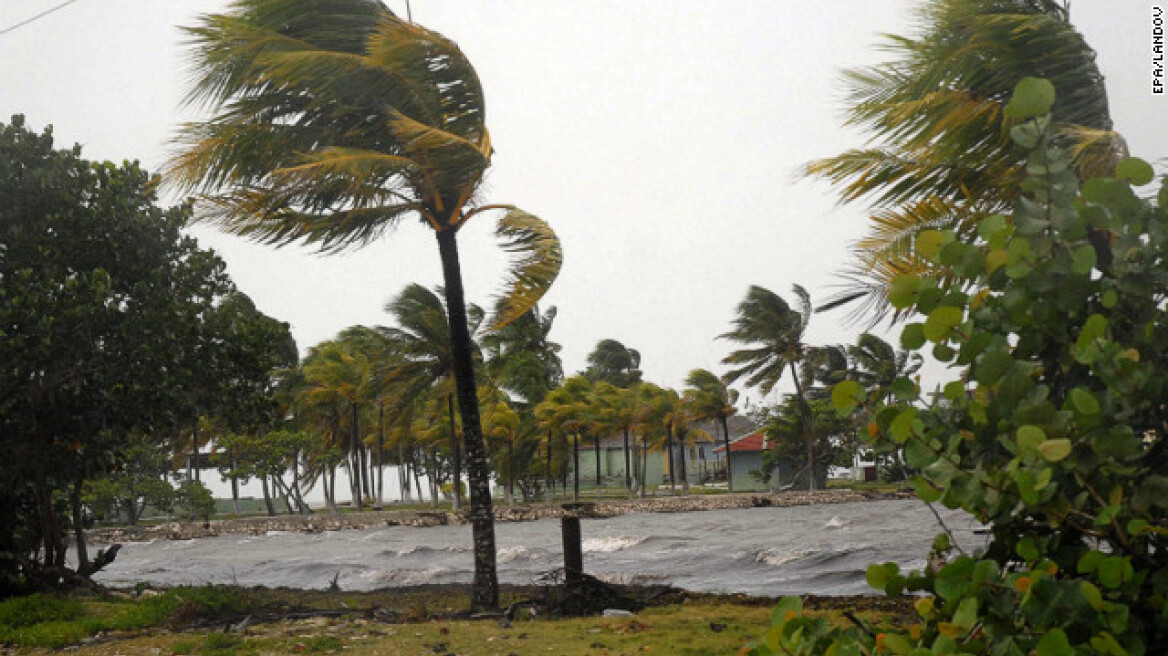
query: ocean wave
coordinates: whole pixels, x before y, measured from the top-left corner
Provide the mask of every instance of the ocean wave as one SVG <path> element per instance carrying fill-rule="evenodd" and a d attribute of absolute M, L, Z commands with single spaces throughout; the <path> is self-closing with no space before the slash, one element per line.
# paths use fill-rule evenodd
<path fill-rule="evenodd" d="M 376 570 L 361 575 L 361 577 L 376 585 L 389 586 L 413 585 L 440 582 L 435 579 L 443 579 L 447 582 L 456 579 L 463 578 L 469 571 L 457 568 L 440 566 L 421 570 L 409 569 L 390 569 Z"/>
<path fill-rule="evenodd" d="M 813 555 L 816 552 L 812 550 L 802 550 L 790 552 L 783 552 L 772 549 L 764 549 L 755 553 L 754 560 L 759 563 L 765 564 L 771 566 L 778 566 Z"/>
<path fill-rule="evenodd" d="M 833 516 L 822 526 L 827 529 L 834 529 L 843 528 L 850 525 L 853 522 L 849 519 L 838 516 Z"/>
<path fill-rule="evenodd" d="M 585 553 L 592 552 L 609 553 L 624 550 L 639 545 L 647 540 L 648 536 L 610 536 L 608 537 L 591 538 L 583 540 L 582 549 Z"/>
<path fill-rule="evenodd" d="M 497 555 L 497 563 L 508 563 L 520 559 L 529 559 L 533 557 L 531 550 L 524 546 L 516 546 L 512 547 L 505 547 L 498 550 Z"/>
<path fill-rule="evenodd" d="M 649 585 L 669 583 L 671 579 L 669 575 L 659 573 L 655 574 L 641 573 L 601 573 L 594 576 L 605 583 L 616 585 Z"/>

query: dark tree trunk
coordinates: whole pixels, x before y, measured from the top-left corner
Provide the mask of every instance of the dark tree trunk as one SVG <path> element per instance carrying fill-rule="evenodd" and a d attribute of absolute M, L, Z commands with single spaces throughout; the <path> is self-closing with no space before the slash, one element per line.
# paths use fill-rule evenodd
<path fill-rule="evenodd" d="M 515 465 L 514 460 L 514 436 L 508 443 L 508 453 L 507 457 L 508 469 L 508 479 L 506 497 L 506 501 L 509 507 L 514 504 Z"/>
<path fill-rule="evenodd" d="M 596 481 L 596 485 L 598 492 L 601 485 L 601 460 L 600 437 L 598 435 L 594 437 L 594 444 Z"/>
<path fill-rule="evenodd" d="M 447 400 L 449 425 L 451 437 L 452 470 L 453 488 L 453 507 L 454 511 L 460 511 L 462 506 L 461 481 L 462 477 L 461 470 L 461 453 L 460 442 L 455 419 L 454 399 L 452 394 L 447 394 Z"/>
<path fill-rule="evenodd" d="M 579 464 L 579 434 L 573 433 L 572 449 L 573 457 L 572 477 L 573 479 L 573 502 L 578 502 L 580 489 Z"/>
<path fill-rule="evenodd" d="M 814 443 L 809 406 L 804 395 L 795 366 L 793 361 L 789 363 L 799 405 L 801 426 L 807 449 L 807 461 L 806 468 L 808 472 L 808 491 L 815 491 Z"/>
<path fill-rule="evenodd" d="M 446 299 L 451 331 L 453 366 L 462 424 L 470 489 L 470 518 L 472 526 L 475 571 L 471 594 L 471 609 L 477 611 L 497 610 L 499 605 L 493 508 L 490 490 L 490 466 L 483 440 L 472 355 L 472 340 L 468 326 L 455 229 L 449 228 L 437 233 L 444 277 Z"/>
<path fill-rule="evenodd" d="M 646 443 L 646 439 L 643 435 L 642 440 L 642 445 L 640 451 L 641 476 L 640 477 L 640 497 L 644 498 L 646 494 L 647 462 L 648 458 L 648 444 Z"/>
<path fill-rule="evenodd" d="M 547 502 L 550 503 L 554 500 L 554 494 L 555 482 L 552 473 L 553 447 L 553 437 L 550 429 L 547 438 L 547 449 L 545 471 L 546 490 Z"/>
<path fill-rule="evenodd" d="M 676 485 L 674 472 L 675 468 L 673 445 L 673 431 L 671 426 L 666 426 L 666 453 L 669 472 L 669 481 L 671 494 L 676 494 Z"/>
<path fill-rule="evenodd" d="M 682 495 L 688 495 L 689 485 L 686 458 L 686 432 L 679 432 L 678 442 L 680 473 L 682 489 Z"/>
<path fill-rule="evenodd" d="M 722 414 L 720 421 L 723 431 L 723 437 L 725 452 L 725 459 L 727 480 L 728 492 L 733 493 L 734 491 L 732 477 L 732 473 L 730 455 L 730 447 L 727 416 Z"/>
<path fill-rule="evenodd" d="M 624 444 L 625 476 L 626 487 L 630 500 L 633 496 L 633 490 L 631 470 L 632 464 L 630 454 L 630 436 L 628 427 L 625 427 L 623 432 Z"/>
<path fill-rule="evenodd" d="M 82 511 L 81 495 L 84 482 L 84 476 L 79 476 L 74 479 L 74 483 L 70 495 L 74 534 L 74 538 L 77 557 L 77 573 L 87 577 L 91 572 L 91 565 L 88 556 L 84 533 L 84 519 Z"/>
<path fill-rule="evenodd" d="M 359 430 L 358 403 L 351 403 L 351 425 L 349 469 L 351 481 L 350 482 L 353 493 L 352 499 L 354 507 L 358 511 L 362 510 L 363 505 L 362 490 L 363 467 L 361 463 L 361 456 L 362 450 L 360 445 Z"/>

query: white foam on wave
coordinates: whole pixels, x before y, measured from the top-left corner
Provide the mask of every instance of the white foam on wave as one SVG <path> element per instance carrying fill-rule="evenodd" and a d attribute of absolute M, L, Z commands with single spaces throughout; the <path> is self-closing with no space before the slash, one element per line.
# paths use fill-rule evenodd
<path fill-rule="evenodd" d="M 851 520 L 838 516 L 833 516 L 824 524 L 824 528 L 831 529 L 842 528 L 851 524 Z"/>
<path fill-rule="evenodd" d="M 779 566 L 783 564 L 804 558 L 815 553 L 811 550 L 803 550 L 791 552 L 782 552 L 771 549 L 764 549 L 755 554 L 755 560 L 756 562 L 772 566 Z"/>
<path fill-rule="evenodd" d="M 375 570 L 371 572 L 362 574 L 361 577 L 369 580 L 375 584 L 382 585 L 413 585 L 429 583 L 433 582 L 435 578 L 458 574 L 460 570 L 449 567 L 435 567 L 421 570 L 399 569 Z"/>
<path fill-rule="evenodd" d="M 498 550 L 497 559 L 497 563 L 507 563 L 529 555 L 531 550 L 524 546 L 515 546 L 513 547 L 506 547 Z"/>
<path fill-rule="evenodd" d="M 590 538 L 583 541 L 582 548 L 583 552 L 594 552 L 609 553 L 619 551 L 633 547 L 640 544 L 646 540 L 648 536 L 613 536 L 609 537 Z"/>

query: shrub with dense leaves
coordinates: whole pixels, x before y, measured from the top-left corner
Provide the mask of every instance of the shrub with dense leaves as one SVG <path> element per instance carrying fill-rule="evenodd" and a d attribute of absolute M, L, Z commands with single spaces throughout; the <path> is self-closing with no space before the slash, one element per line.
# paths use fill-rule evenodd
<path fill-rule="evenodd" d="M 928 570 L 906 573 L 890 562 L 868 569 L 868 583 L 890 594 L 917 593 L 918 622 L 884 632 L 872 627 L 833 628 L 822 620 L 803 615 L 797 599 L 787 599 L 776 609 L 773 626 L 754 649 L 754 654 L 897 654 L 915 656 L 950 654 L 1036 655 L 1153 653 L 1168 641 L 1168 543 L 1168 446 L 1165 433 L 1168 419 L 1168 249 L 1167 184 L 1153 202 L 1134 191 L 1154 180 L 1152 167 L 1136 158 L 1120 163 L 1111 177 L 1080 181 L 1068 170 L 1069 156 L 1058 148 L 1048 112 L 1055 95 L 1049 82 L 1030 78 L 1019 83 L 1006 114 L 1015 120 L 1010 136 L 1028 151 L 1026 194 L 1010 216 L 994 215 L 980 222 L 975 236 L 939 230 L 922 233 L 914 246 L 919 254 L 950 272 L 948 281 L 905 274 L 892 282 L 890 302 L 920 319 L 905 326 L 901 339 L 905 348 L 930 351 L 959 375 L 936 395 L 925 395 L 906 377 L 894 387 L 896 403 L 880 406 L 852 381 L 834 387 L 832 400 L 842 413 L 864 405 L 875 417 L 867 432 L 875 443 L 902 448 L 909 465 L 922 471 L 913 482 L 921 499 L 967 511 L 988 526 L 992 537 L 984 550 L 966 554 L 944 533 L 937 538 Z"/>

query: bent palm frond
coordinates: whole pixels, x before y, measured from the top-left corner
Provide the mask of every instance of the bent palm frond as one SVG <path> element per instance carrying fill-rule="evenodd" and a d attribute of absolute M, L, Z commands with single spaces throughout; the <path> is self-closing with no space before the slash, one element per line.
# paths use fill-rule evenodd
<path fill-rule="evenodd" d="M 510 208 L 499 220 L 496 227 L 496 236 L 501 239 L 503 249 L 514 256 L 506 285 L 506 292 L 497 299 L 497 310 L 489 325 L 489 330 L 496 331 L 522 316 L 538 303 L 557 278 L 562 266 L 563 256 L 561 243 L 551 227 L 542 219 L 515 208 Z"/>

